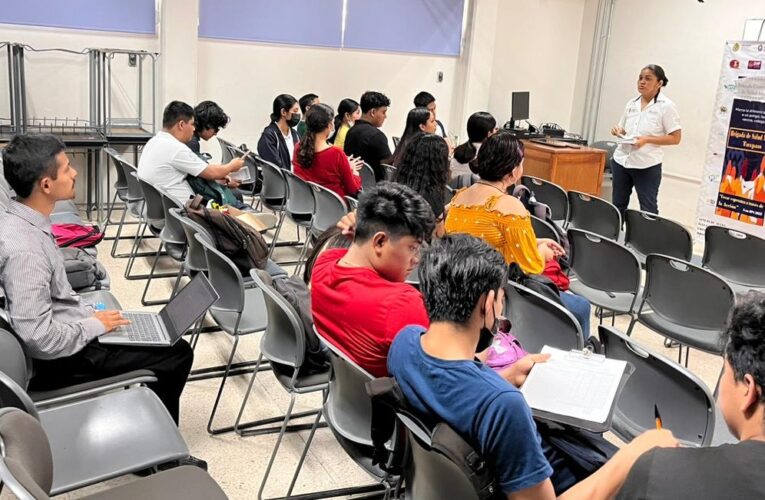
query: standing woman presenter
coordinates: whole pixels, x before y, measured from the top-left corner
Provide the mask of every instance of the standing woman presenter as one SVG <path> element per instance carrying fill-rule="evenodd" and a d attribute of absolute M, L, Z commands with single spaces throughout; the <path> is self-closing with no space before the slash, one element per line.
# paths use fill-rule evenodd
<path fill-rule="evenodd" d="M 628 101 L 618 124 L 611 129 L 611 134 L 624 140 L 615 151 L 612 159 L 613 191 L 612 201 L 622 214 L 623 219 L 634 186 L 642 211 L 658 214 L 658 193 L 662 175 L 663 146 L 680 144 L 681 138 L 681 128 L 678 111 L 674 103 L 660 91 L 668 85 L 668 79 L 660 66 L 651 64 L 642 69 L 639 76 L 637 88 L 640 95 Z"/>

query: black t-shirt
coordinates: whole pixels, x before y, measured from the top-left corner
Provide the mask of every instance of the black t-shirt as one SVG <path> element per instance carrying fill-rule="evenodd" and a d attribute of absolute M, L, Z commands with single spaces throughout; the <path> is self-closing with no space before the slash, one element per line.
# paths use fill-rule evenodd
<path fill-rule="evenodd" d="M 380 164 L 391 157 L 391 152 L 388 145 L 388 140 L 384 133 L 367 121 L 361 120 L 357 120 L 347 133 L 344 145 L 344 152 L 348 155 L 354 155 L 360 157 L 371 166 L 375 173 L 376 181 L 384 180 L 385 176 L 385 170 Z"/>
<path fill-rule="evenodd" d="M 664 500 L 765 499 L 765 441 L 748 440 L 737 444 L 722 445 L 718 447 L 671 449 L 655 449 L 643 455 L 634 465 L 617 498 L 621 500 Z"/>

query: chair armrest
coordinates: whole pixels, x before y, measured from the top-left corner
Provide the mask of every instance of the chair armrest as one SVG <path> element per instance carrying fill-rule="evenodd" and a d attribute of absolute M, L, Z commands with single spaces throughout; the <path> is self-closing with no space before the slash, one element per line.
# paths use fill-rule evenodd
<path fill-rule="evenodd" d="M 137 385 L 143 385 L 158 381 L 152 370 L 136 370 L 110 377 L 58 389 L 45 391 L 30 391 L 29 394 L 37 408 L 55 406 L 82 399 L 86 399 L 115 390 L 122 389 Z"/>

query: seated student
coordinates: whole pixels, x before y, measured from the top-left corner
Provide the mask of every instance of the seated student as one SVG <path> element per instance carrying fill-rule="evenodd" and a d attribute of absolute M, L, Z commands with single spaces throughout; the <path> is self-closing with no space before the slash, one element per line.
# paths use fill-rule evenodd
<path fill-rule="evenodd" d="M 311 279 L 312 311 L 316 328 L 321 335 L 363 368 L 375 376 L 387 376 L 386 362 L 388 349 L 395 335 L 406 325 L 428 325 L 427 317 L 419 291 L 403 281 L 417 265 L 420 247 L 425 240 L 429 239 L 434 227 L 433 213 L 425 200 L 407 187 L 383 181 L 360 196 L 353 243 L 350 248 L 325 250 L 314 262 Z"/>
<path fill-rule="evenodd" d="M 299 138 L 302 139 L 306 132 L 306 117 L 307 111 L 315 104 L 320 104 L 319 96 L 312 93 L 310 93 L 303 96 L 299 99 L 299 106 L 301 111 L 302 117 L 296 128 Z"/>
<path fill-rule="evenodd" d="M 485 240 L 502 254 L 508 263 L 516 262 L 526 274 L 539 274 L 543 272 L 546 262 L 563 255 L 563 249 L 558 243 L 550 239 L 537 239 L 532 228 L 529 214 L 521 201 L 506 193 L 509 187 L 520 181 L 523 174 L 523 144 L 510 133 L 501 131 L 484 141 L 476 159 L 470 166 L 481 179 L 454 195 L 445 223 L 446 233 L 467 233 Z M 569 292 L 562 292 L 560 296 L 563 303 L 579 321 L 585 338 L 589 336 L 590 316 L 590 303 L 584 298 Z"/>
<path fill-rule="evenodd" d="M 263 131 L 257 145 L 258 155 L 263 159 L 283 169 L 290 170 L 295 145 L 299 142 L 299 136 L 295 129 L 301 118 L 300 109 L 295 98 L 287 94 L 281 94 L 274 99 L 270 123 Z"/>
<path fill-rule="evenodd" d="M 158 396 L 177 423 L 179 416 L 179 400 L 193 362 L 193 352 L 185 340 L 181 340 L 171 347 L 134 347 L 100 344 L 96 338 L 128 323 L 117 310 L 97 311 L 72 289 L 67 279 L 63 258 L 51 234 L 50 216 L 56 201 L 74 199 L 76 171 L 71 167 L 62 142 L 52 135 L 19 135 L 14 137 L 3 153 L 5 176 L 17 195 L 19 201 L 11 201 L 7 212 L 0 216 L 0 281 L 4 289 L 11 324 L 33 361 L 34 374 L 29 387 L 36 390 L 49 390 L 99 379 L 138 369 L 147 369 L 154 372 L 158 382 L 148 385 Z"/>
<path fill-rule="evenodd" d="M 200 148 L 200 140 L 208 141 L 215 137 L 221 128 L 225 128 L 230 120 L 221 107 L 214 102 L 208 100 L 200 103 L 194 108 L 195 119 L 194 124 L 194 135 L 187 145 L 194 153 L 205 161 L 209 161 L 210 155 L 202 154 Z M 194 192 L 210 198 L 222 205 L 230 204 L 243 210 L 249 206 L 244 204 L 241 192 L 235 191 L 240 185 L 239 181 L 227 177 L 213 181 L 198 177 L 187 177 L 187 181 Z M 213 182 L 221 186 L 212 186 Z"/>
<path fill-rule="evenodd" d="M 424 107 L 431 111 L 436 124 L 436 128 L 435 133 L 446 140 L 448 137 L 445 128 L 441 121 L 436 119 L 436 100 L 433 95 L 425 91 L 421 91 L 414 97 L 413 101 L 414 107 Z"/>
<path fill-rule="evenodd" d="M 358 103 L 352 99 L 346 98 L 341 101 L 338 107 L 336 116 L 334 121 L 335 129 L 335 133 L 330 138 L 330 142 L 341 149 L 344 149 L 345 139 L 348 131 L 361 116 L 361 109 Z"/>
<path fill-rule="evenodd" d="M 388 139 L 380 129 L 387 118 L 387 111 L 390 104 L 389 98 L 380 92 L 368 91 L 361 96 L 360 104 L 362 112 L 362 116 L 348 132 L 345 139 L 344 150 L 349 156 L 359 157 L 371 166 L 375 173 L 375 177 L 378 182 L 385 179 L 385 171 L 381 164 L 390 158 L 391 154 L 388 144 Z"/>
<path fill-rule="evenodd" d="M 474 160 L 483 141 L 497 132 L 496 120 L 489 112 L 477 112 L 468 117 L 467 126 L 468 141 L 456 147 L 454 151 L 454 155 L 451 164 L 451 177 L 453 182 L 462 184 L 453 187 L 467 187 L 471 183 L 458 180 L 461 176 L 465 175 L 472 176 L 472 172 L 469 167 L 470 162 Z"/>
<path fill-rule="evenodd" d="M 739 443 L 705 448 L 680 448 L 673 450 L 655 450 L 645 454 L 633 466 L 618 498 L 626 500 L 636 498 L 649 500 L 670 499 L 737 498 L 744 499 L 765 498 L 765 376 L 765 294 L 752 292 L 739 300 L 733 311 L 724 336 L 729 338 L 724 353 L 724 365 L 719 387 L 718 404 L 726 424 Z"/>
<path fill-rule="evenodd" d="M 434 134 L 425 134 L 421 133 L 411 141 L 394 175 L 393 181 L 411 188 L 425 199 L 431 207 L 436 218 L 436 227 L 433 237 L 442 237 L 444 233 L 444 226 L 447 184 L 449 173 L 448 146 L 442 138 Z"/>
<path fill-rule="evenodd" d="M 327 104 L 317 104 L 312 106 L 306 116 L 307 132 L 296 147 L 293 162 L 293 170 L 295 174 L 304 180 L 314 182 L 330 189 L 342 197 L 347 196 L 355 196 L 361 188 L 361 180 L 358 174 L 361 164 L 360 160 L 351 164 L 343 151 L 339 148 L 328 143 L 327 139 L 333 131 L 333 110 Z"/>
<path fill-rule="evenodd" d="M 423 417 L 445 422 L 468 441 L 489 462 L 507 499 L 552 499 L 557 494 L 566 499 L 604 499 L 613 497 L 624 480 L 630 467 L 642 453 L 656 446 L 676 446 L 677 442 L 668 430 L 652 430 L 635 439 L 619 451 L 600 469 L 578 483 L 571 472 L 562 480 L 560 469 L 550 465 L 560 460 L 552 449 L 541 442 L 531 411 L 518 389 L 535 363 L 547 361 L 547 355 L 528 355 L 499 373 L 474 358 L 482 330 L 492 329 L 502 312 L 507 271 L 503 257 L 483 241 L 468 235 L 450 235 L 433 243 L 423 254 L 419 269 L 420 286 L 431 323 L 429 327 L 407 326 L 396 337 L 389 351 L 388 369 L 400 386 L 408 404 Z M 555 480 L 557 493 L 550 478 Z"/>
<path fill-rule="evenodd" d="M 389 161 L 393 166 L 398 167 L 404 155 L 409 144 L 416 135 L 424 133 L 434 134 L 436 127 L 435 118 L 432 112 L 423 107 L 419 107 L 413 109 L 408 112 L 405 128 L 402 134 L 398 145 Z"/>
<path fill-rule="evenodd" d="M 179 101 L 173 101 L 165 107 L 163 114 L 163 130 L 159 131 L 144 147 L 138 163 L 138 177 L 163 189 L 183 204 L 195 194 L 186 180 L 187 175 L 211 180 L 224 179 L 231 173 L 240 170 L 244 164 L 242 159 L 232 159 L 228 164 L 208 164 L 191 151 L 186 144 L 191 141 L 194 133 L 195 118 L 193 108 L 187 104 Z"/>

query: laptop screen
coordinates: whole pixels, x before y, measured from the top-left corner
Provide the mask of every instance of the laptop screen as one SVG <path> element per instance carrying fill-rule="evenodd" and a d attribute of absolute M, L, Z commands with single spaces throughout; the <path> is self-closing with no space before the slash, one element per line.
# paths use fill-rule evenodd
<path fill-rule="evenodd" d="M 183 288 L 176 295 L 162 310 L 159 314 L 161 319 L 164 323 L 172 340 L 177 339 L 187 330 L 218 300 L 219 296 L 203 273 L 199 273 Z"/>

